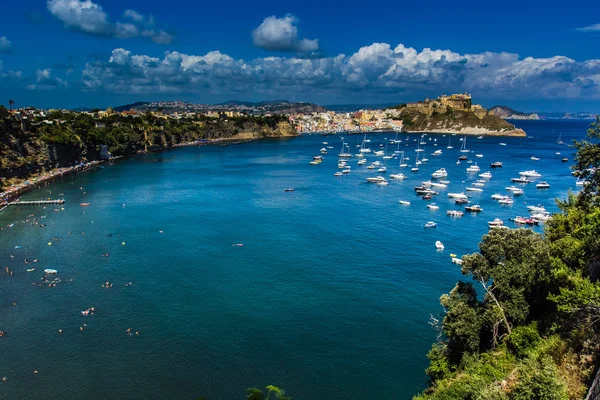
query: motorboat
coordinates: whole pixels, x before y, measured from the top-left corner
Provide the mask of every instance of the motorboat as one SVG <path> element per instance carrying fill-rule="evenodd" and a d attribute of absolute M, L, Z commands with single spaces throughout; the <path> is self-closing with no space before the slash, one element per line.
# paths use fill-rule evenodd
<path fill-rule="evenodd" d="M 404 174 L 400 173 L 396 174 L 390 174 L 390 178 L 392 179 L 399 180 L 405 179 L 407 177 Z"/>
<path fill-rule="evenodd" d="M 531 212 L 539 213 L 546 212 L 546 211 L 545 207 L 541 205 L 536 205 L 538 206 L 527 206 L 527 209 Z"/>
<path fill-rule="evenodd" d="M 389 184 L 387 180 L 385 180 L 383 181 L 377 182 L 377 185 L 382 186 L 387 186 Z"/>
<path fill-rule="evenodd" d="M 471 185 L 474 187 L 478 187 L 480 188 L 485 186 L 485 182 L 475 182 Z"/>
<path fill-rule="evenodd" d="M 424 224 L 424 228 L 436 228 L 437 225 L 438 224 L 432 221 L 430 221 Z"/>
<path fill-rule="evenodd" d="M 440 183 L 436 182 L 432 182 L 431 185 L 432 187 L 441 188 L 447 188 L 447 184 Z"/>
<path fill-rule="evenodd" d="M 431 177 L 435 179 L 444 178 L 448 176 L 448 174 L 445 168 L 440 168 L 433 173 L 432 172 Z"/>
<path fill-rule="evenodd" d="M 466 170 L 467 172 L 472 173 L 478 172 L 480 171 L 480 167 L 476 164 L 469 166 Z"/>
<path fill-rule="evenodd" d="M 485 172 L 478 175 L 480 176 L 478 177 L 486 179 L 490 179 L 492 178 L 492 174 L 488 171 L 489 172 Z"/>
<path fill-rule="evenodd" d="M 469 158 L 465 155 L 461 155 L 459 158 L 459 160 L 463 161 L 468 159 Z"/>
<path fill-rule="evenodd" d="M 416 167 L 411 168 L 411 172 L 418 172 L 419 170 L 419 169 L 416 165 Z"/>
<path fill-rule="evenodd" d="M 366 159 L 362 159 L 358 161 L 358 165 L 363 165 L 367 163 L 367 160 Z"/>
<path fill-rule="evenodd" d="M 410 201 L 400 200 L 399 199 L 399 203 L 403 205 L 410 205 Z"/>
<path fill-rule="evenodd" d="M 517 183 L 529 183 L 532 181 L 526 178 L 527 177 L 521 176 L 523 177 L 515 178 L 511 178 L 511 181 Z"/>
<path fill-rule="evenodd" d="M 379 173 L 385 173 L 387 170 L 385 166 L 381 167 L 378 170 Z"/>
<path fill-rule="evenodd" d="M 483 154 L 476 154 L 477 159 L 478 158 L 482 158 L 483 156 Z"/>
<path fill-rule="evenodd" d="M 435 151 L 430 155 L 434 156 L 438 156 L 442 155 L 442 150 L 439 149 Z"/>
<path fill-rule="evenodd" d="M 547 212 L 542 213 L 532 214 L 531 219 L 538 223 L 544 223 L 548 221 L 551 217 L 551 214 Z"/>
<path fill-rule="evenodd" d="M 438 240 L 438 241 L 435 242 L 435 246 L 437 250 L 444 250 L 444 246 L 442 242 Z"/>
<path fill-rule="evenodd" d="M 440 180 L 439 183 L 441 184 L 448 185 L 450 182 L 451 181 L 445 180 Z"/>
<path fill-rule="evenodd" d="M 296 190 L 292 187 L 288 188 L 286 188 L 285 187 L 284 192 L 293 192 Z"/>
<path fill-rule="evenodd" d="M 446 195 L 450 198 L 459 199 L 463 199 L 461 198 L 467 199 L 468 197 L 463 193 L 449 193 Z"/>
<path fill-rule="evenodd" d="M 512 205 L 514 202 L 515 201 L 511 198 L 507 196 L 505 196 L 505 197 L 499 200 L 499 204 L 506 205 Z"/>
<path fill-rule="evenodd" d="M 568 162 L 569 161 L 567 157 L 564 157 L 560 160 L 563 162 Z"/>
<path fill-rule="evenodd" d="M 457 210 L 447 210 L 446 213 L 448 216 L 453 217 L 461 217 L 464 215 L 463 211 Z"/>
<path fill-rule="evenodd" d="M 483 189 L 475 187 L 468 187 L 467 186 L 466 191 L 475 192 L 483 192 Z"/>
<path fill-rule="evenodd" d="M 503 226 L 504 224 L 502 220 L 498 218 L 496 218 L 492 221 L 489 221 L 488 224 L 489 227 Z"/>
<path fill-rule="evenodd" d="M 541 160 L 537 157 L 533 156 L 529 159 L 536 161 L 537 161 Z"/>
<path fill-rule="evenodd" d="M 525 193 L 524 192 L 522 189 L 518 188 L 518 189 L 513 191 L 513 196 L 519 196 Z"/>
<path fill-rule="evenodd" d="M 458 205 L 467 204 L 469 203 L 469 200 L 466 198 L 458 198 L 460 199 L 455 199 L 455 204 L 460 204 Z"/>
<path fill-rule="evenodd" d="M 502 142 L 498 144 L 501 146 L 506 146 L 507 144 Z"/>
<path fill-rule="evenodd" d="M 462 153 L 467 153 L 471 151 L 466 148 L 466 137 L 465 135 L 462 141 L 462 145 L 460 151 Z"/>
<path fill-rule="evenodd" d="M 351 173 L 351 169 L 343 169 L 342 172 L 343 174 L 347 174 Z"/>
<path fill-rule="evenodd" d="M 367 169 L 375 169 L 375 165 L 372 164 L 368 166 Z"/>
<path fill-rule="evenodd" d="M 367 181 L 371 183 L 375 183 L 386 182 L 386 180 L 384 177 L 380 176 L 375 176 L 377 177 L 369 177 L 368 176 Z"/>
<path fill-rule="evenodd" d="M 422 200 L 430 200 L 432 199 L 432 195 L 430 194 L 425 194 L 422 198 Z"/>
<path fill-rule="evenodd" d="M 451 258 L 452 263 L 458 265 L 462 265 L 463 262 L 462 259 L 454 257 Z"/>
<path fill-rule="evenodd" d="M 343 175 L 342 172 L 338 172 L 340 171 L 336 172 L 335 171 L 334 176 L 338 177 Z"/>
<path fill-rule="evenodd" d="M 537 223 L 530 218 L 526 218 L 519 216 L 509 219 L 512 221 L 518 224 L 525 225 L 525 224 L 529 225 L 533 225 Z"/>
<path fill-rule="evenodd" d="M 439 206 L 438 206 L 434 203 L 430 204 L 428 204 L 427 207 L 428 209 L 433 210 L 439 210 Z"/>
<path fill-rule="evenodd" d="M 541 177 L 542 175 L 536 171 L 534 170 L 528 170 L 519 172 L 520 177 L 521 176 L 530 177 Z"/>
<path fill-rule="evenodd" d="M 325 148 L 321 148 L 320 150 L 321 154 L 327 154 L 327 149 Z"/>
<path fill-rule="evenodd" d="M 484 210 L 477 204 L 474 205 L 465 207 L 465 211 L 472 212 L 480 212 Z"/>
<path fill-rule="evenodd" d="M 506 197 L 506 196 L 496 193 L 497 194 L 494 194 L 490 197 L 494 200 L 500 200 Z"/>
<path fill-rule="evenodd" d="M 59 272 L 55 269 L 44 269 L 44 273 L 50 275 L 54 275 L 58 273 Z"/>
<path fill-rule="evenodd" d="M 498 161 L 491 163 L 490 166 L 492 168 L 501 168 L 503 166 L 502 162 Z"/>
<path fill-rule="evenodd" d="M 89 206 L 92 204 L 90 203 L 80 203 L 80 206 L 85 207 Z"/>
<path fill-rule="evenodd" d="M 541 182 L 537 184 L 536 183 L 536 188 L 539 189 L 546 189 L 550 188 L 550 184 L 549 184 L 546 182 Z"/>
<path fill-rule="evenodd" d="M 384 156 L 385 152 L 383 151 L 375 151 L 373 154 L 376 156 Z"/>
<path fill-rule="evenodd" d="M 428 158 L 422 158 L 421 162 L 424 163 L 428 161 Z"/>

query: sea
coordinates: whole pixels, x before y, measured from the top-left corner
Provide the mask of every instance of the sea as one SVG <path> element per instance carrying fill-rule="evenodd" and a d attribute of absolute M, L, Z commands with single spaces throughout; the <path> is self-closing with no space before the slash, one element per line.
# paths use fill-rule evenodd
<path fill-rule="evenodd" d="M 0 213 L 0 325 L 0 399 L 94 400 L 107 399 L 242 399 L 246 388 L 276 385 L 294 399 L 407 399 L 427 388 L 427 352 L 440 335 L 434 324 L 444 316 L 438 299 L 464 277 L 450 258 L 475 252 L 492 219 L 501 218 L 509 228 L 518 227 L 508 218 L 529 215 L 527 205 L 544 205 L 551 213 L 558 210 L 554 201 L 578 190 L 570 170 L 575 150 L 567 144 L 584 137 L 589 121 L 515 121 L 528 137 L 466 137 L 471 163 L 457 161 L 462 143 L 458 135 L 426 134 L 422 155 L 429 159 L 416 174 L 399 166 L 399 159 L 386 160 L 387 174 L 402 172 L 407 178 L 384 186 L 367 183 L 366 178 L 379 174 L 350 158 L 351 174 L 334 177 L 343 140 L 355 154 L 364 137 L 358 134 L 307 135 L 295 138 L 259 140 L 235 145 L 188 147 L 121 159 L 89 172 L 67 177 L 24 194 L 23 200 L 65 198 L 64 205 L 9 207 Z M 479 178 L 465 169 L 475 163 L 493 175 L 481 193 L 469 192 L 471 203 L 480 204 L 484 211 L 454 219 L 445 215 L 447 209 L 463 209 L 446 196 L 448 192 L 462 192 Z M 522 185 L 525 193 L 511 206 L 500 206 L 490 195 L 505 192 L 519 171 L 532 169 L 539 171 L 552 188 L 540 191 L 533 183 Z M 443 166 L 451 183 L 429 202 L 415 195 L 414 188 Z M 399 134 L 400 145 L 388 145 L 388 153 L 402 149 L 413 165 L 420 134 Z M 366 134 L 374 151 L 397 136 L 392 132 Z M 322 148 L 329 150 L 320 165 L 309 164 Z M 44 278 L 47 268 L 58 270 L 57 275 Z M 493 161 L 502 161 L 503 168 L 489 169 Z M 429 220 L 438 223 L 435 229 L 423 228 Z M 440 206 L 436 212 L 425 207 L 433 202 Z M 436 250 L 435 241 L 444 243 L 444 251 Z M 382 158 L 367 154 L 369 163 Z M 399 200 L 411 201 L 409 206 L 399 204 Z M 559 133 L 566 144 L 557 144 Z M 442 156 L 430 156 L 438 148 Z M 83 315 L 92 306 L 96 312 Z"/>

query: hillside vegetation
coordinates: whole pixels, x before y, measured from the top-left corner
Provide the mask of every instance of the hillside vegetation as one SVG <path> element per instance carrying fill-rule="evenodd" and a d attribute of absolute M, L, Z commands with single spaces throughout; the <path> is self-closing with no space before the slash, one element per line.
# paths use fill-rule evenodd
<path fill-rule="evenodd" d="M 575 175 L 589 182 L 578 196 L 570 194 L 566 200 L 557 202 L 561 211 L 550 219 L 542 235 L 527 229 L 495 229 L 483 236 L 478 252 L 463 257 L 462 273 L 466 277 L 447 294 L 441 295 L 440 302 L 446 312 L 439 321 L 440 337 L 428 354 L 430 364 L 426 371 L 431 380 L 429 388 L 415 398 L 420 400 L 463 399 L 517 400 L 552 399 L 583 399 L 600 363 L 600 225 L 600 119 L 588 131 L 587 139 L 576 143 L 577 151 Z"/>
<path fill-rule="evenodd" d="M 28 132 L 23 131 L 18 120 L 10 114 L 4 107 L 0 107 L 0 188 L 50 168 L 72 165 L 76 162 L 97 160 L 100 156 L 101 145 L 106 145 L 113 156 L 127 155 L 142 151 L 153 151 L 196 140 L 231 139 L 240 136 L 246 139 L 257 138 L 294 136 L 297 132 L 285 116 L 221 118 L 213 118 L 201 116 L 187 119 L 170 119 L 158 117 L 148 113 L 136 118 L 117 114 L 97 120 L 84 113 L 56 111 L 33 121 Z"/>

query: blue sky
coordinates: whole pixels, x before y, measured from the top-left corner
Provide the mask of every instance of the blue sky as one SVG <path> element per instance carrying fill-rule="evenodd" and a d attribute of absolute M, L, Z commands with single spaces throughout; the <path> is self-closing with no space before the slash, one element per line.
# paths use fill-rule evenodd
<path fill-rule="evenodd" d="M 0 93 L 20 106 L 57 107 L 103 107 L 145 100 L 179 100 L 214 103 L 232 99 L 245 100 L 285 99 L 326 104 L 404 102 L 451 92 L 471 92 L 482 105 L 506 104 L 526 111 L 600 111 L 600 17 L 596 0 L 575 0 L 566 5 L 538 0 L 507 0 L 502 3 L 430 0 L 426 2 L 335 3 L 309 0 L 293 4 L 279 1 L 243 2 L 138 1 L 90 0 L 27 0 L 4 2 L 0 20 Z"/>

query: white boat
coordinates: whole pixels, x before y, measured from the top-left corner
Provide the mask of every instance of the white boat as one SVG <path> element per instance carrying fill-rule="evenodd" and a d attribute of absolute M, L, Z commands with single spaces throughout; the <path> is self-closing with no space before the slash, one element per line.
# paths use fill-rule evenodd
<path fill-rule="evenodd" d="M 557 142 L 556 143 L 560 145 L 564 145 L 565 144 L 562 140 L 562 133 L 560 133 L 557 139 Z"/>
<path fill-rule="evenodd" d="M 385 154 L 385 152 L 380 150 L 379 151 L 375 151 L 373 154 L 376 156 L 384 156 Z"/>
<path fill-rule="evenodd" d="M 439 210 L 439 206 L 438 206 L 434 203 L 430 204 L 428 204 L 427 207 L 428 209 L 433 210 Z"/>
<path fill-rule="evenodd" d="M 435 151 L 430 155 L 434 156 L 438 156 L 442 155 L 442 150 L 437 150 Z"/>
<path fill-rule="evenodd" d="M 366 139 L 366 134 L 365 134 L 362 142 L 360 148 L 359 152 L 362 153 L 370 153 L 371 151 L 371 149 L 366 147 L 366 143 L 370 142 L 371 141 Z"/>
<path fill-rule="evenodd" d="M 489 172 L 485 172 L 478 175 L 480 176 L 478 177 L 486 179 L 490 179 L 492 178 L 492 174 L 488 171 Z"/>
<path fill-rule="evenodd" d="M 399 203 L 403 205 L 410 205 L 410 201 L 400 200 L 399 199 Z"/>
<path fill-rule="evenodd" d="M 471 185 L 474 187 L 484 187 L 485 185 L 485 183 L 483 182 L 475 182 Z"/>
<path fill-rule="evenodd" d="M 407 167 L 407 164 L 404 162 L 409 159 L 407 158 L 405 158 L 404 155 L 404 151 L 401 151 L 400 162 L 399 166 L 400 168 L 404 168 Z"/>
<path fill-rule="evenodd" d="M 518 178 L 511 178 L 511 181 L 517 183 L 529 183 L 532 181 L 523 176 L 522 176 Z"/>
<path fill-rule="evenodd" d="M 460 152 L 465 153 L 467 153 L 471 151 L 466 148 L 466 137 L 465 135 L 462 141 L 462 144 Z"/>
<path fill-rule="evenodd" d="M 464 214 L 464 212 L 459 210 L 447 210 L 446 213 L 448 216 L 453 217 L 462 217 Z"/>
<path fill-rule="evenodd" d="M 506 196 L 499 200 L 499 204 L 506 205 L 511 205 L 515 202 L 509 197 Z"/>
<path fill-rule="evenodd" d="M 527 206 L 527 209 L 531 212 L 539 213 L 546 212 L 546 211 L 545 207 L 541 205 L 536 205 L 538 206 Z"/>
<path fill-rule="evenodd" d="M 536 161 L 537 161 L 541 160 L 537 157 L 533 156 L 529 159 Z"/>
<path fill-rule="evenodd" d="M 542 175 L 536 171 L 534 170 L 525 170 L 527 171 L 523 171 L 519 172 L 519 175 L 527 177 L 541 177 Z"/>
<path fill-rule="evenodd" d="M 504 143 L 502 143 L 502 142 L 498 144 L 501 146 L 505 146 L 508 144 Z"/>
<path fill-rule="evenodd" d="M 432 187 L 441 188 L 447 188 L 447 184 L 444 184 L 440 182 L 432 182 L 431 185 Z"/>
<path fill-rule="evenodd" d="M 468 199 L 468 197 L 463 193 L 449 193 L 446 195 L 450 198 L 457 199 Z"/>
<path fill-rule="evenodd" d="M 434 228 L 438 225 L 435 222 L 431 221 L 430 221 L 424 224 L 425 229 L 426 228 Z"/>
<path fill-rule="evenodd" d="M 549 184 L 546 182 L 541 182 L 537 184 L 536 183 L 536 188 L 539 189 L 546 189 L 550 188 L 550 184 Z"/>
<path fill-rule="evenodd" d="M 525 192 L 522 189 L 518 188 L 516 188 L 518 189 L 513 191 L 513 196 L 518 196 L 523 194 Z"/>
<path fill-rule="evenodd" d="M 367 167 L 369 169 L 375 169 L 375 166 L 372 164 Z"/>
<path fill-rule="evenodd" d="M 326 141 L 322 142 L 323 145 L 327 145 L 328 143 L 329 142 L 324 142 Z"/>
<path fill-rule="evenodd" d="M 386 180 L 378 182 L 377 181 L 377 185 L 382 186 L 386 186 L 390 183 L 386 182 L 388 181 Z"/>
<path fill-rule="evenodd" d="M 477 192 L 483 192 L 483 189 L 475 187 L 468 187 L 467 186 L 466 191 Z"/>
<path fill-rule="evenodd" d="M 476 164 L 474 165 L 472 165 L 467 168 L 466 169 L 467 172 L 472 173 L 478 172 L 480 171 L 480 167 Z"/>
<path fill-rule="evenodd" d="M 362 159 L 358 161 L 358 165 L 363 165 L 367 163 L 367 160 L 366 159 Z"/>
<path fill-rule="evenodd" d="M 385 166 L 384 166 L 378 169 L 379 174 L 380 173 L 385 173 L 387 170 Z"/>
<path fill-rule="evenodd" d="M 405 175 L 400 173 L 396 174 L 390 174 L 390 178 L 393 179 L 400 180 L 405 179 Z"/>
<path fill-rule="evenodd" d="M 447 185 L 451 182 L 447 180 L 440 180 L 439 183 Z"/>
<path fill-rule="evenodd" d="M 435 244 L 437 250 L 444 250 L 444 246 L 442 242 L 440 241 L 436 241 Z"/>
<path fill-rule="evenodd" d="M 368 176 L 367 181 L 371 183 L 375 183 L 386 182 L 386 180 L 385 178 L 381 176 L 376 176 L 378 177 L 369 177 Z"/>
<path fill-rule="evenodd" d="M 483 157 L 483 154 L 476 154 L 476 157 L 481 158 Z"/>
<path fill-rule="evenodd" d="M 419 168 L 417 167 L 413 167 L 412 169 L 411 167 L 411 172 L 418 172 L 419 170 Z"/>
<path fill-rule="evenodd" d="M 453 146 L 451 146 L 451 137 L 453 136 L 449 135 L 449 142 L 447 148 L 448 149 L 453 149 Z"/>
<path fill-rule="evenodd" d="M 327 154 L 327 149 L 325 148 L 321 148 L 320 151 L 321 154 Z"/>
<path fill-rule="evenodd" d="M 352 156 L 348 149 L 346 152 L 346 148 L 349 147 L 342 139 L 342 148 L 340 153 L 338 156 L 341 158 L 351 158 Z"/>
<path fill-rule="evenodd" d="M 351 170 L 349 169 L 346 169 L 342 170 L 343 175 L 344 174 L 348 174 L 351 173 Z"/>
<path fill-rule="evenodd" d="M 503 226 L 504 224 L 502 220 L 498 218 L 496 218 L 492 221 L 490 221 L 488 222 L 488 226 L 491 227 Z"/>
<path fill-rule="evenodd" d="M 443 178 L 447 177 L 448 175 L 447 170 L 446 172 L 445 168 L 440 168 L 433 173 L 432 172 L 431 177 L 436 179 Z"/>
<path fill-rule="evenodd" d="M 423 157 L 421 161 L 424 163 L 428 161 L 428 159 L 424 157 Z"/>
<path fill-rule="evenodd" d="M 343 175 L 342 172 L 338 172 L 340 171 L 336 172 L 335 171 L 334 176 L 338 177 Z"/>
<path fill-rule="evenodd" d="M 497 193 L 495 194 L 494 194 L 490 197 L 494 200 L 500 200 L 505 197 L 507 196 L 505 196 Z"/>
<path fill-rule="evenodd" d="M 44 269 L 44 273 L 49 275 L 53 275 L 58 273 L 59 272 L 55 269 Z"/>
<path fill-rule="evenodd" d="M 535 221 L 543 223 L 547 221 L 551 218 L 551 214 L 547 212 L 542 212 L 544 213 L 537 213 L 532 215 L 531 218 Z"/>

